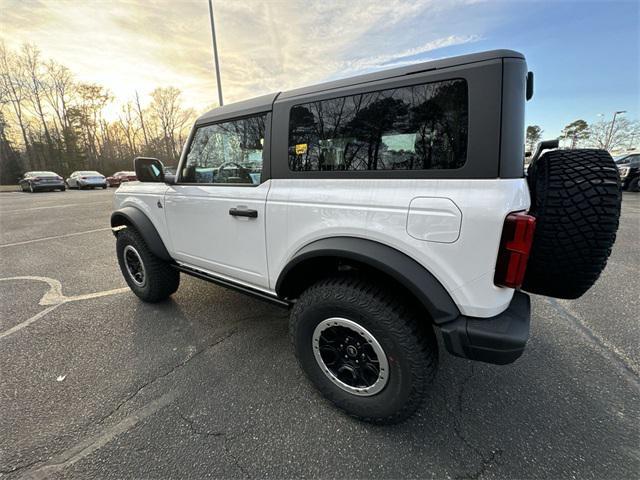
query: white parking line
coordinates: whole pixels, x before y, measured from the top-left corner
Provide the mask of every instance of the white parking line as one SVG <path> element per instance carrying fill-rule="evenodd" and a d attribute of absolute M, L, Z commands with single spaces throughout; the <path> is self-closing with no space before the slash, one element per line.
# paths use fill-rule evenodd
<path fill-rule="evenodd" d="M 91 230 L 60 235 L 35 239 L 31 240 L 0 245 L 0 248 L 16 246 L 56 239 L 64 238 L 92 233 L 109 230 L 111 230 L 110 226 L 102 228 Z"/>
<path fill-rule="evenodd" d="M 5 215 L 3 214 L 21 213 L 36 210 L 40 210 L 58 208 L 65 208 L 79 206 L 101 205 L 110 204 L 107 200 L 106 202 L 97 202 L 81 203 L 77 203 L 57 205 L 34 207 L 19 209 L 4 211 L 0 211 L 0 214 Z"/>
<path fill-rule="evenodd" d="M 25 472 L 24 477 L 33 480 L 46 479 L 85 458 L 106 445 L 122 434 L 130 430 L 141 421 L 154 414 L 174 401 L 179 394 L 175 391 L 171 391 L 152 401 L 114 425 L 96 434 L 81 441 L 75 445 L 51 458 L 44 464 L 39 466 L 35 466 L 29 471 Z"/>
<path fill-rule="evenodd" d="M 39 281 L 47 283 L 50 288 L 40 299 L 39 304 L 40 305 L 49 307 L 26 320 L 0 333 L 0 339 L 4 338 L 30 325 L 38 320 L 61 305 L 71 302 L 84 300 L 119 294 L 129 291 L 129 287 L 120 288 L 80 295 L 70 296 L 65 296 L 62 292 L 62 285 L 58 280 L 47 277 L 31 276 L 21 276 L 17 277 L 0 278 L 0 281 L 19 281 L 23 280 L 32 281 Z"/>

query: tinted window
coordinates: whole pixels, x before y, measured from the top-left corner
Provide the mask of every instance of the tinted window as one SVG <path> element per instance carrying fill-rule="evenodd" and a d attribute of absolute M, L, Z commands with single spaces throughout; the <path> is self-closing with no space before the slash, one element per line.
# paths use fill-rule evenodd
<path fill-rule="evenodd" d="M 226 183 L 259 184 L 261 176 L 263 161 L 263 148 L 265 132 L 265 122 L 266 114 L 234 121 L 200 127 L 196 131 L 187 156 L 186 163 L 182 171 L 181 182 L 192 183 Z"/>
<path fill-rule="evenodd" d="M 314 102 L 295 106 L 291 109 L 289 127 L 289 168 L 294 171 L 423 170 L 432 169 L 455 169 L 464 165 L 467 153 L 468 112 L 467 87 L 465 79 L 440 82 L 386 90 Z"/>

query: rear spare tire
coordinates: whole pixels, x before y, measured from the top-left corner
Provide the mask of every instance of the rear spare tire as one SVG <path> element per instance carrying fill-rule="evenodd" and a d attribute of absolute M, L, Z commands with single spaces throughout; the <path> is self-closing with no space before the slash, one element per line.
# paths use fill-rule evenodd
<path fill-rule="evenodd" d="M 620 182 L 616 166 L 608 152 L 603 150 L 585 149 L 581 150 L 556 150 L 547 152 L 531 165 L 528 172 L 528 183 L 531 195 L 531 206 L 530 213 L 536 217 L 536 226 L 532 248 L 522 289 L 529 292 L 559 298 L 574 299 L 580 297 L 595 283 L 605 266 L 615 240 L 619 221 L 621 198 Z"/>

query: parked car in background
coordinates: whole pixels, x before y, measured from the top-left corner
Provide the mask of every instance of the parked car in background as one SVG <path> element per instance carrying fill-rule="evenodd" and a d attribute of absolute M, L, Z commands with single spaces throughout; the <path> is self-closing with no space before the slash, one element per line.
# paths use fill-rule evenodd
<path fill-rule="evenodd" d="M 107 181 L 105 176 L 96 171 L 77 171 L 72 173 L 70 177 L 66 181 L 67 186 L 70 188 L 75 188 L 79 189 L 100 187 L 106 190 L 107 186 Z"/>
<path fill-rule="evenodd" d="M 19 180 L 19 184 L 23 192 L 24 191 L 28 191 L 32 192 L 48 190 L 49 191 L 58 190 L 62 191 L 66 190 L 65 183 L 62 177 L 54 172 L 48 171 L 31 171 L 25 173 Z"/>
<path fill-rule="evenodd" d="M 640 153 L 632 153 L 619 156 L 614 159 L 618 168 L 623 189 L 635 192 L 640 191 L 639 180 L 640 182 Z"/>
<path fill-rule="evenodd" d="M 106 178 L 108 186 L 111 187 L 118 187 L 121 183 L 131 181 L 136 181 L 137 179 L 135 172 L 131 171 L 119 171 L 110 176 Z"/>

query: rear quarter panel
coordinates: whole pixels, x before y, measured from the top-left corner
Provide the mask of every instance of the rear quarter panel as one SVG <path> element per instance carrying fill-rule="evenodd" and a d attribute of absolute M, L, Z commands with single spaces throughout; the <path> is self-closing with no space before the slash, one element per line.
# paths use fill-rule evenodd
<path fill-rule="evenodd" d="M 299 249 L 316 240 L 337 236 L 353 236 L 377 241 L 395 248 L 416 260 L 434 275 L 449 292 L 463 314 L 479 317 L 488 317 L 498 314 L 507 307 L 513 295 L 513 290 L 497 287 L 493 284 L 494 269 L 504 218 L 510 212 L 529 208 L 529 194 L 525 179 L 464 180 L 444 179 L 326 179 L 272 179 L 267 204 L 267 250 L 271 289 L 275 286 L 279 274 Z M 417 197 L 445 198 L 453 202 L 462 214 L 459 237 L 454 241 L 447 243 L 421 240 L 410 236 L 406 228 L 410 202 Z"/>

